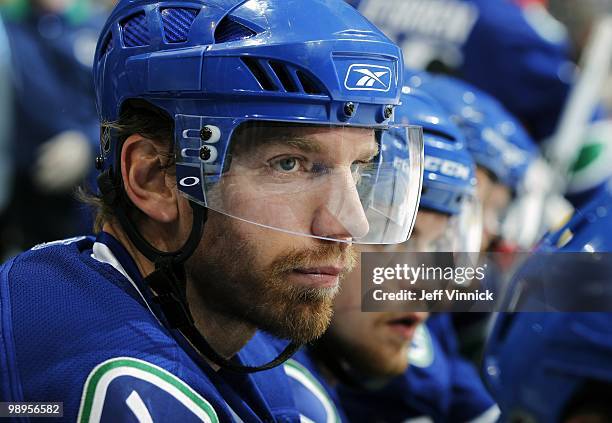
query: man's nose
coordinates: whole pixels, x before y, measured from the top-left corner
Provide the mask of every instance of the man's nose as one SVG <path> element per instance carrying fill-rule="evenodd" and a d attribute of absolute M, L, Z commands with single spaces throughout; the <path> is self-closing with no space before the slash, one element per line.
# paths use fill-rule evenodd
<path fill-rule="evenodd" d="M 337 171 L 330 175 L 324 190 L 321 191 L 320 206 L 316 209 L 312 224 L 312 232 L 316 236 L 334 239 L 351 240 L 358 239 L 366 236 L 369 231 L 369 224 L 364 211 L 351 170 L 348 168 Z"/>

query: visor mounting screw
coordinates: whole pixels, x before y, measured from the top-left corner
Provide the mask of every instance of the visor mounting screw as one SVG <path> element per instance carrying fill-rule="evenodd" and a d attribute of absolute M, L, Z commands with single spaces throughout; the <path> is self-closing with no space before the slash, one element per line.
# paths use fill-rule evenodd
<path fill-rule="evenodd" d="M 394 108 L 393 105 L 386 105 L 385 107 L 384 105 L 383 115 L 385 119 L 388 119 L 392 117 Z"/>
<path fill-rule="evenodd" d="M 100 155 L 98 155 L 95 160 L 95 166 L 97 170 L 102 170 L 103 168 L 104 162 L 104 158 Z"/>
<path fill-rule="evenodd" d="M 205 146 L 201 148 L 199 152 L 200 159 L 203 161 L 207 161 L 209 160 L 211 156 L 211 152 L 209 148 Z"/>
<path fill-rule="evenodd" d="M 210 128 L 206 126 L 207 127 L 203 127 L 200 131 L 200 137 L 202 141 L 209 141 L 213 134 L 211 129 Z"/>
<path fill-rule="evenodd" d="M 344 104 L 344 112 L 347 117 L 351 117 L 354 115 L 355 111 L 355 104 L 352 102 L 348 102 Z"/>

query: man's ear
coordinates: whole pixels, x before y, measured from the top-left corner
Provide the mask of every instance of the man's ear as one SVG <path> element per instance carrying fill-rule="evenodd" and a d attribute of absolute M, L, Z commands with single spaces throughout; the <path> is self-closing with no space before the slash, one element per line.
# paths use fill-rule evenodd
<path fill-rule="evenodd" d="M 134 134 L 127 138 L 123 144 L 121 155 L 121 172 L 126 193 L 134 205 L 153 220 L 164 223 L 169 223 L 178 219 L 177 193 L 175 187 L 167 182 L 166 173 L 162 168 L 162 159 L 154 142 L 138 134 Z"/>

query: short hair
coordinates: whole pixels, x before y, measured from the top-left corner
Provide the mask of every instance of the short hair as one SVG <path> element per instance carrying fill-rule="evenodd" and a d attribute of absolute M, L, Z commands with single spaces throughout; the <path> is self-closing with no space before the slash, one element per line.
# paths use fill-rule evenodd
<path fill-rule="evenodd" d="M 175 167 L 174 142 L 173 138 L 174 128 L 174 121 L 165 111 L 141 99 L 132 99 L 125 102 L 122 107 L 118 121 L 111 122 L 102 122 L 100 131 L 101 145 L 107 142 L 111 136 L 117 141 L 117 154 L 115 166 L 119 166 L 120 152 L 123 144 L 128 137 L 135 133 L 160 144 L 162 163 L 160 170 L 174 173 Z M 100 232 L 105 223 L 114 220 L 116 216 L 115 212 L 116 204 L 108 204 L 100 193 L 83 187 L 78 187 L 76 195 L 78 199 L 92 208 L 95 215 L 93 229 L 95 233 Z M 121 206 L 126 208 L 126 213 L 131 214 L 138 213 L 137 209 L 123 193 L 123 182 L 120 176 L 118 178 L 112 175 L 112 184 L 117 193 L 117 200 L 122 202 Z M 120 169 L 113 169 L 113 173 L 120 175 Z"/>

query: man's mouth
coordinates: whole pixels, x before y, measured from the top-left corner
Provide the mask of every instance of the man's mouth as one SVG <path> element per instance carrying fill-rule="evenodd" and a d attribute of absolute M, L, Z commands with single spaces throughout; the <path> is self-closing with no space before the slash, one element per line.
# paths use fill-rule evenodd
<path fill-rule="evenodd" d="M 292 273 L 294 275 L 307 285 L 320 288 L 329 288 L 338 285 L 340 276 L 343 270 L 343 267 L 331 266 L 320 266 L 322 267 L 298 268 L 294 269 Z"/>
<path fill-rule="evenodd" d="M 415 313 L 407 313 L 407 314 L 399 316 L 387 321 L 386 323 L 391 330 L 402 338 L 406 341 L 410 341 L 413 337 L 416 330 L 417 326 L 423 322 L 423 318 Z"/>

